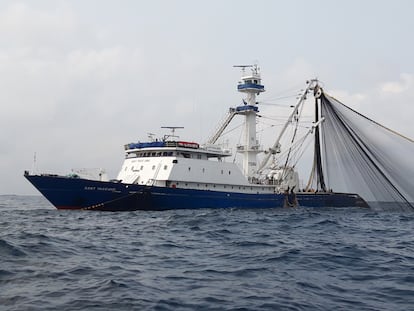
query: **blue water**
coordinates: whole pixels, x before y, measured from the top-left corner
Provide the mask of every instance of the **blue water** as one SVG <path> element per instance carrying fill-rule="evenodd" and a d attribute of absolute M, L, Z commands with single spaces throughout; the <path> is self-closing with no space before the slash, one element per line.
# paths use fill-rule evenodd
<path fill-rule="evenodd" d="M 0 196 L 0 310 L 325 310 L 414 310 L 414 212 L 355 209 L 325 209 L 215 210 L 188 210 L 157 212 L 124 212 L 56 211 L 40 196 Z"/>

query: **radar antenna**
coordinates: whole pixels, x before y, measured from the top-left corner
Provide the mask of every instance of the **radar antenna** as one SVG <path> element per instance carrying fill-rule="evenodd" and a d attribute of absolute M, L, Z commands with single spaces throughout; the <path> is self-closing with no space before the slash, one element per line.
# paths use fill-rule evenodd
<path fill-rule="evenodd" d="M 233 65 L 234 68 L 241 68 L 241 69 L 244 75 L 245 72 L 246 67 L 247 68 L 251 68 L 255 66 L 256 65 Z"/>
<path fill-rule="evenodd" d="M 178 129 L 184 129 L 184 127 L 178 126 L 163 126 L 160 128 L 169 129 L 171 130 L 171 134 L 169 135 L 164 135 L 163 140 L 165 141 L 169 138 L 179 138 L 179 136 L 175 135 L 175 130 Z"/>
<path fill-rule="evenodd" d="M 248 65 L 233 65 L 234 68 L 241 68 L 243 74 L 245 73 L 245 69 L 248 68 L 252 68 L 252 72 L 255 74 L 258 74 L 259 72 L 259 68 L 257 64 L 250 64 Z"/>

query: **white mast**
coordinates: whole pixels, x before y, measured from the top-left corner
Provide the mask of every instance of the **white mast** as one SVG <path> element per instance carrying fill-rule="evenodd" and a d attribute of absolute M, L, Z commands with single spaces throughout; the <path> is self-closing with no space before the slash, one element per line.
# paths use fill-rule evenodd
<path fill-rule="evenodd" d="M 256 118 L 258 111 L 256 96 L 265 91 L 264 87 L 261 83 L 260 71 L 258 65 L 242 65 L 238 66 L 233 66 L 242 68 L 242 76 L 238 86 L 238 92 L 246 93 L 246 97 L 243 101 L 244 105 L 236 108 L 237 114 L 244 115 L 245 117 L 244 132 L 244 144 L 237 147 L 237 151 L 243 155 L 243 172 L 246 177 L 252 177 L 257 170 L 257 154 L 261 152 L 259 149 L 259 143 L 256 136 Z M 251 74 L 245 74 L 245 68 L 251 68 Z"/>

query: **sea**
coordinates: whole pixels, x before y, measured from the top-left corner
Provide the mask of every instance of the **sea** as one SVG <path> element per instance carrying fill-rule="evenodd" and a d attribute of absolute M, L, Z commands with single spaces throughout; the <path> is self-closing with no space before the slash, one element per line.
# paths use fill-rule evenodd
<path fill-rule="evenodd" d="M 404 210 L 389 210 L 358 208 L 334 208 L 312 209 L 306 208 L 276 209 L 217 209 L 121 212 L 77 211 L 57 211 L 42 196 L 28 196 L 2 195 L 0 201 L 0 310 L 262 310 L 414 310 L 414 211 Z"/>

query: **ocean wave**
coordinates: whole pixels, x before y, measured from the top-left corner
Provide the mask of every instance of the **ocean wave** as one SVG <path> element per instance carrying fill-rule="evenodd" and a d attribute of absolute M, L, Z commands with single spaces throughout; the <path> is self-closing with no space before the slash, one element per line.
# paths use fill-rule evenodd
<path fill-rule="evenodd" d="M 0 265 L 1 310 L 175 310 L 329 310 L 333 309 L 382 310 L 409 310 L 414 304 L 413 280 L 414 244 L 412 234 L 414 227 L 414 213 L 368 211 L 337 209 L 314 210 L 310 209 L 258 210 L 226 210 L 210 209 L 195 211 L 136 212 L 128 213 L 93 213 L 73 211 L 59 211 L 42 207 L 37 199 L 16 196 L 8 198 L 1 211 Z"/>

